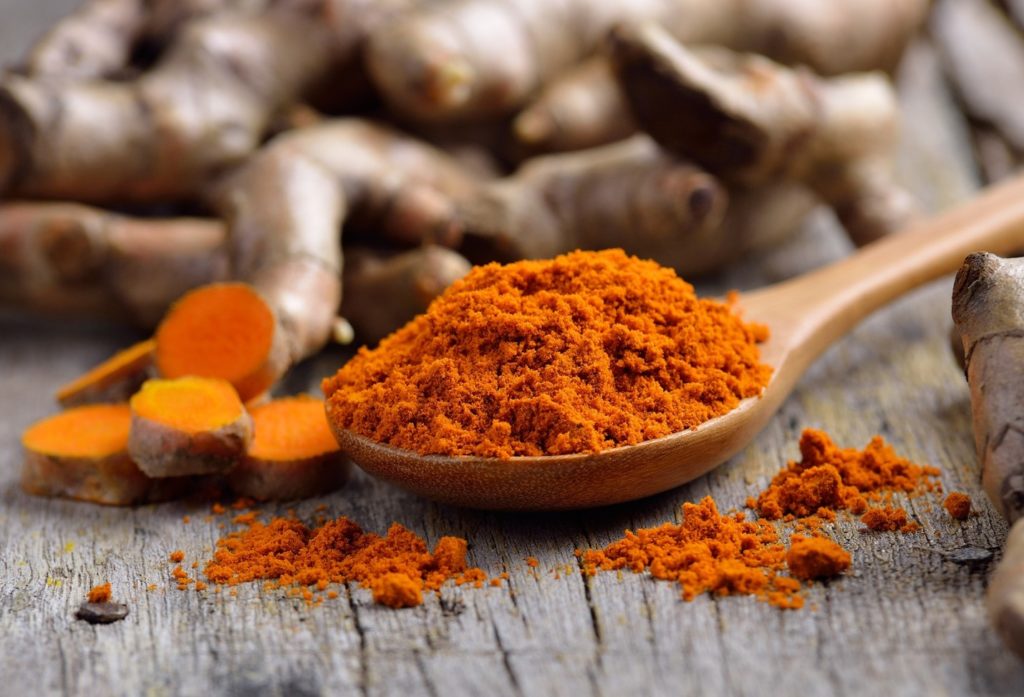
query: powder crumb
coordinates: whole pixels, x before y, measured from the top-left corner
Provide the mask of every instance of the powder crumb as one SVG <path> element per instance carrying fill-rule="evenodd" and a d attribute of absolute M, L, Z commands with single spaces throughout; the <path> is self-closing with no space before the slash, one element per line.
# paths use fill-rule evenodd
<path fill-rule="evenodd" d="M 211 513 L 214 515 L 220 515 L 225 513 L 226 510 L 222 503 L 214 502 L 211 507 Z"/>
<path fill-rule="evenodd" d="M 236 515 L 233 520 L 233 523 L 241 525 L 252 525 L 256 520 L 256 512 L 247 512 L 247 513 Z"/>
<path fill-rule="evenodd" d="M 195 585 L 195 589 L 197 592 L 206 590 L 208 586 L 205 582 L 201 581 L 196 581 Z"/>
<path fill-rule="evenodd" d="M 599 571 L 620 571 L 624 569 L 637 573 L 648 572 L 653 578 L 678 583 L 681 588 L 681 597 L 688 602 L 704 592 L 719 595 L 752 595 L 781 608 L 798 608 L 804 602 L 797 596 L 802 585 L 797 581 L 777 574 L 785 567 L 786 552 L 773 525 L 765 520 L 746 521 L 742 513 L 720 514 L 713 498 L 706 497 L 697 504 L 684 503 L 681 524 L 667 523 L 658 527 L 627 531 L 624 537 L 602 549 L 585 550 L 579 553 L 584 574 L 593 575 Z"/>
<path fill-rule="evenodd" d="M 339 593 L 335 590 L 331 590 L 326 593 L 326 597 L 329 599 L 335 599 L 339 597 Z"/>
<path fill-rule="evenodd" d="M 967 494 L 960 492 L 951 492 L 946 498 L 943 505 L 948 514 L 954 519 L 962 521 L 967 519 L 971 512 L 971 499 Z"/>
<path fill-rule="evenodd" d="M 150 584 L 146 587 L 147 591 L 154 591 L 158 589 L 158 585 L 154 583 L 155 584 Z"/>
<path fill-rule="evenodd" d="M 242 510 L 250 508 L 256 503 L 253 499 L 246 497 L 240 497 L 231 504 L 231 508 L 235 510 Z"/>
<path fill-rule="evenodd" d="M 180 563 L 184 560 L 185 556 L 184 552 L 181 550 L 176 550 L 170 553 L 169 558 L 170 562 L 175 563 Z"/>
<path fill-rule="evenodd" d="M 890 532 L 894 531 L 913 532 L 920 528 L 917 524 L 909 521 L 905 510 L 897 507 L 885 506 L 885 507 L 869 509 L 861 518 L 861 522 L 870 530 L 878 532 Z"/>
<path fill-rule="evenodd" d="M 184 515 L 182 518 L 182 523 L 188 525 L 191 521 L 191 519 L 189 515 Z"/>
<path fill-rule="evenodd" d="M 837 543 L 826 538 L 793 535 L 790 548 L 786 557 L 787 566 L 795 577 L 804 580 L 811 580 L 829 578 L 836 576 L 848 569 L 851 564 L 851 555 Z"/>
<path fill-rule="evenodd" d="M 392 578 L 385 583 L 384 577 L 394 573 L 408 578 L 418 590 L 418 602 L 422 602 L 422 591 L 437 591 L 446 581 L 483 587 L 488 577 L 481 569 L 466 567 L 467 544 L 465 539 L 448 536 L 440 538 L 431 553 L 424 540 L 400 524 L 394 523 L 384 536 L 364 531 L 354 522 L 344 516 L 311 528 L 294 517 L 277 517 L 265 523 L 254 518 L 247 528 L 230 533 L 218 541 L 213 556 L 202 569 L 206 580 L 219 586 L 258 581 L 279 588 L 289 588 L 286 592 L 295 597 L 302 597 L 307 586 L 322 590 L 330 583 L 356 583 L 374 592 L 374 597 L 393 607 L 407 607 L 414 597 L 404 579 Z"/>
<path fill-rule="evenodd" d="M 531 568 L 537 568 L 539 564 L 538 558 L 530 556 L 525 559 L 526 564 Z"/>
<path fill-rule="evenodd" d="M 199 563 L 198 561 L 194 561 L 191 565 L 192 570 L 193 569 L 197 569 L 199 567 Z"/>
<path fill-rule="evenodd" d="M 88 593 L 87 599 L 89 603 L 107 603 L 111 601 L 112 594 L 111 589 L 111 584 L 109 582 L 93 587 Z"/>
<path fill-rule="evenodd" d="M 422 603 L 422 590 L 420 584 L 408 575 L 400 573 L 387 573 L 372 585 L 373 598 L 376 603 L 394 608 L 413 607 Z"/>

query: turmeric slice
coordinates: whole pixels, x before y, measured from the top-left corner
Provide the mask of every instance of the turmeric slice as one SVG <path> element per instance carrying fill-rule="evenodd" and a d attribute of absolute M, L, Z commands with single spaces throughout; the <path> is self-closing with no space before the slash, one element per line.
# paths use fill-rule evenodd
<path fill-rule="evenodd" d="M 223 379 L 232 384 L 244 402 L 268 389 L 287 366 L 288 354 L 273 310 L 256 290 L 244 283 L 217 283 L 198 288 L 184 295 L 169 311 L 157 329 L 155 355 L 156 365 L 161 376 L 167 378 L 194 376 Z"/>
<path fill-rule="evenodd" d="M 127 448 L 131 416 L 128 404 L 99 404 L 77 407 L 40 421 L 29 427 L 21 436 L 25 455 L 20 485 L 28 494 L 61 497 L 111 505 L 128 505 L 169 499 L 177 495 L 185 482 L 162 483 L 151 479 L 142 473 L 129 456 Z"/>
<path fill-rule="evenodd" d="M 127 401 L 139 388 L 148 377 L 152 366 L 155 341 L 149 338 L 117 353 L 113 356 L 74 380 L 59 388 L 56 394 L 57 401 L 65 408 L 93 403 L 114 403 Z"/>
<path fill-rule="evenodd" d="M 307 395 L 272 400 L 251 410 L 255 435 L 246 456 L 229 475 L 229 485 L 237 495 L 260 500 L 305 498 L 325 494 L 341 486 L 347 481 L 351 466 L 340 450 L 327 421 L 323 401 Z"/>
<path fill-rule="evenodd" d="M 152 477 L 176 477 L 187 475 L 225 473 L 238 463 L 252 438 L 252 421 L 231 384 L 224 380 L 198 377 L 186 377 L 173 380 L 155 379 L 147 381 L 131 400 L 131 424 L 128 439 L 128 451 L 144 473 Z"/>

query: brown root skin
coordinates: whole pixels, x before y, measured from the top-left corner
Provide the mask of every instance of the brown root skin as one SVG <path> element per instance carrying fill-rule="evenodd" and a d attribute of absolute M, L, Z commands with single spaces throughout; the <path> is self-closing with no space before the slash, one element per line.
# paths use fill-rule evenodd
<path fill-rule="evenodd" d="M 0 189 L 22 196 L 72 199 L 91 202 L 184 199 L 196 195 L 212 178 L 240 162 L 258 146 L 275 113 L 294 100 L 330 66 L 333 53 L 330 33 L 322 23 L 288 13 L 272 13 L 264 15 L 215 17 L 189 24 L 157 67 L 130 83 L 94 81 L 63 83 L 9 76 L 0 87 L 0 154 Z"/>
<path fill-rule="evenodd" d="M 72 13 L 59 21 L 32 47 L 26 62 L 26 71 L 29 75 L 79 79 L 107 77 L 123 69 L 128 63 L 133 46 L 141 33 L 145 24 L 146 14 L 143 0 L 88 0 Z"/>
<path fill-rule="evenodd" d="M 660 24 L 675 37 L 689 44 L 713 44 L 775 56 L 779 61 L 811 65 L 824 74 L 894 67 L 906 43 L 926 14 L 929 0 L 836 0 L 826 3 L 785 0 L 645 0 L 634 2 L 593 2 L 589 0 L 460 0 L 438 4 L 426 4 L 371 35 L 367 59 L 371 75 L 386 99 L 400 112 L 421 120 L 457 121 L 510 112 L 571 66 L 595 51 L 609 30 L 621 22 L 651 22 Z"/>
<path fill-rule="evenodd" d="M 466 259 L 454 251 L 434 245 L 425 246 L 395 255 L 386 255 L 367 249 L 347 250 L 344 278 L 344 297 L 341 313 L 352 325 L 360 342 L 372 345 L 426 310 L 428 305 L 452 283 L 467 274 L 471 267 Z"/>
<path fill-rule="evenodd" d="M 20 482 L 23 490 L 31 495 L 72 499 L 111 506 L 126 506 L 172 500 L 188 493 L 192 486 L 192 480 L 188 478 L 169 480 L 153 479 L 142 473 L 127 453 L 98 458 L 71 458 L 28 452 L 25 456 Z"/>
<path fill-rule="evenodd" d="M 514 136 L 525 152 L 533 154 L 579 150 L 603 145 L 627 138 L 635 132 L 636 128 L 623 94 L 616 81 L 607 60 L 599 55 L 571 69 L 545 87 L 517 116 L 513 125 Z"/>
<path fill-rule="evenodd" d="M 1003 259 L 990 253 L 976 253 L 967 257 L 955 279 L 952 301 L 953 320 L 961 336 L 970 391 L 976 449 L 981 462 L 983 488 L 997 510 L 1013 524 L 1006 545 L 1003 558 L 994 572 L 987 594 L 987 606 L 992 622 L 1010 648 L 1024 658 L 1024 376 L 1021 368 L 1024 364 L 1024 259 Z"/>
<path fill-rule="evenodd" d="M 990 620 L 1007 646 L 1024 659 L 1024 518 L 1017 520 L 1010 529 L 1002 558 L 991 577 L 987 594 L 986 603 Z"/>
<path fill-rule="evenodd" d="M 262 501 L 302 499 L 325 495 L 344 486 L 351 474 L 351 463 L 340 451 L 313 457 L 288 461 L 269 461 L 246 457 L 227 475 L 227 484 L 234 495 Z"/>
<path fill-rule="evenodd" d="M 62 407 L 67 408 L 85 404 L 126 402 L 141 386 L 146 380 L 153 376 L 153 354 L 155 347 L 155 341 L 150 339 L 138 343 L 118 353 L 73 381 L 61 387 L 56 394 L 57 401 Z"/>
<path fill-rule="evenodd" d="M 232 276 L 255 287 L 275 311 L 284 331 L 291 364 L 317 352 L 330 338 L 341 299 L 341 230 L 372 230 L 402 242 L 441 241 L 455 243 L 452 229 L 453 201 L 475 189 L 475 183 L 454 160 L 427 144 L 393 130 L 359 119 L 342 119 L 283 134 L 269 144 L 218 191 L 216 204 L 228 222 Z"/>
<path fill-rule="evenodd" d="M 691 51 L 655 25 L 628 25 L 616 30 L 611 50 L 618 78 L 639 125 L 674 155 L 691 158 L 728 182 L 754 187 L 783 178 L 805 184 L 833 208 L 856 244 L 865 244 L 906 226 L 918 212 L 912 197 L 899 185 L 894 173 L 893 160 L 898 125 L 898 106 L 892 86 L 882 74 L 861 74 L 825 79 L 801 69 L 794 70 L 754 54 L 738 54 L 722 49 Z"/>
<path fill-rule="evenodd" d="M 236 396 L 237 416 L 227 423 L 212 423 L 207 427 L 183 427 L 176 422 L 178 415 L 168 411 L 166 419 L 148 415 L 154 406 L 144 407 L 143 400 L 155 403 L 157 410 L 171 408 L 159 403 L 160 396 L 153 394 L 158 390 L 162 391 L 173 383 L 178 383 L 170 389 L 180 390 L 185 382 L 196 391 L 197 399 L 202 397 L 207 385 L 218 382 L 200 378 L 185 378 L 177 381 L 163 380 L 150 380 L 132 399 L 131 425 L 128 440 L 128 453 L 144 474 L 154 478 L 179 477 L 189 475 L 222 474 L 228 472 L 240 461 L 253 437 L 252 420 Z"/>
<path fill-rule="evenodd" d="M 645 136 L 637 136 L 621 143 L 573 153 L 534 158 L 512 176 L 486 186 L 459 207 L 459 224 L 466 240 L 460 250 L 475 262 L 549 257 L 576 249 L 625 248 L 629 253 L 655 259 L 687 276 L 707 272 L 754 249 L 790 234 L 814 204 L 809 195 L 798 186 L 784 183 L 752 190 L 737 189 L 727 193 L 717 180 L 699 168 L 667 157 Z"/>
<path fill-rule="evenodd" d="M 0 305 L 67 316 L 94 316 L 128 321 L 146 328 L 154 327 L 174 300 L 191 288 L 225 279 L 228 272 L 224 224 L 204 219 L 151 219 L 131 218 L 80 205 L 64 203 L 7 203 L 0 205 Z"/>

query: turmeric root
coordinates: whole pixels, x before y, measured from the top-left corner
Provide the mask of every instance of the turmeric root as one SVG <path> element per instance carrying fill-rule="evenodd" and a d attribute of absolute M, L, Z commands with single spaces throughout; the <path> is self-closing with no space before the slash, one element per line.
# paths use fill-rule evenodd
<path fill-rule="evenodd" d="M 186 377 L 173 380 L 151 379 L 130 400 L 131 414 L 127 447 L 132 459 L 146 475 L 156 478 L 203 474 L 226 473 L 239 462 L 252 439 L 252 420 L 231 384 L 224 380 L 196 377 Z"/>
<path fill-rule="evenodd" d="M 189 376 L 220 379 L 229 383 L 244 402 L 266 391 L 286 369 L 289 356 L 282 329 L 267 301 L 249 285 L 242 283 L 221 283 L 201 287 L 186 294 L 174 304 L 158 328 L 155 337 L 155 361 L 158 372 L 163 378 L 182 378 Z"/>
<path fill-rule="evenodd" d="M 475 189 L 475 182 L 448 156 L 425 143 L 378 125 L 358 119 L 342 119 L 283 134 L 256 155 L 217 192 L 217 204 L 228 223 L 232 278 L 250 283 L 275 313 L 286 348 L 286 360 L 272 363 L 278 370 L 275 379 L 290 365 L 318 351 L 329 339 L 341 298 L 341 229 L 372 229 L 400 241 L 419 242 L 433 238 L 450 243 L 457 241 L 452 232 L 453 200 Z M 242 387 L 244 398 L 254 394 Z"/>
<path fill-rule="evenodd" d="M 181 494 L 190 485 L 190 481 L 163 482 L 151 479 L 142 473 L 129 456 L 127 449 L 131 417 L 128 404 L 101 404 L 73 408 L 38 422 L 24 432 L 22 440 L 25 456 L 21 479 L 22 489 L 33 495 L 62 497 L 110 505 L 127 505 L 166 500 Z"/>
<path fill-rule="evenodd" d="M 93 403 L 109 403 L 126 402 L 151 375 L 155 345 L 155 341 L 150 339 L 138 343 L 119 352 L 109 359 L 59 389 L 56 394 L 57 401 L 65 408 Z"/>
<path fill-rule="evenodd" d="M 92 316 L 126 320 L 146 328 L 154 327 L 174 300 L 192 287 L 226 279 L 228 270 L 224 227 L 220 222 L 191 218 L 157 220 L 127 217 L 75 204 L 59 203 L 7 203 L 0 205 L 0 305 L 79 317 Z"/>
<path fill-rule="evenodd" d="M 990 253 L 976 253 L 967 257 L 955 279 L 952 302 L 953 319 L 963 341 L 967 377 L 970 388 L 975 443 L 982 468 L 982 485 L 993 504 L 1013 526 L 1003 559 L 993 577 L 987 599 L 990 616 L 1010 648 L 1024 657 L 1024 574 L 1020 571 L 1024 552 L 1024 424 L 1024 317 L 1024 259 L 1003 259 Z"/>
<path fill-rule="evenodd" d="M 228 484 L 236 495 L 261 500 L 287 500 L 323 495 L 340 487 L 347 481 L 351 465 L 342 453 L 329 427 L 322 400 L 304 395 L 274 400 L 253 408 L 251 412 L 255 436 L 244 458 L 228 475 Z"/>
<path fill-rule="evenodd" d="M 782 0 L 647 0 L 643 2 L 595 2 L 591 0 L 458 0 L 423 5 L 371 35 L 367 60 L 372 77 L 386 99 L 402 113 L 426 120 L 459 120 L 510 111 L 573 64 L 592 54 L 611 27 L 626 21 L 660 23 L 676 38 L 694 44 L 717 44 L 762 53 L 770 49 L 781 61 L 810 63 L 826 73 L 841 72 L 832 66 L 841 61 L 843 71 L 895 64 L 910 33 L 918 26 L 927 8 L 928 0 L 835 0 L 825 3 Z M 843 41 L 842 51 L 836 50 L 836 41 Z"/>
<path fill-rule="evenodd" d="M 470 263 L 456 252 L 436 245 L 427 245 L 392 257 L 366 250 L 347 250 L 344 278 L 344 292 L 341 313 L 352 325 L 361 341 L 368 344 L 374 344 L 424 311 L 433 299 L 470 270 Z"/>
<path fill-rule="evenodd" d="M 714 177 L 690 164 L 676 162 L 662 153 L 647 137 L 637 136 L 624 142 L 584 151 L 533 158 L 512 176 L 487 185 L 461 204 L 458 217 L 465 239 L 461 249 L 472 261 L 510 261 L 522 258 L 545 258 L 576 249 L 597 249 L 620 246 L 632 254 L 655 259 L 688 275 L 703 273 L 762 244 L 786 236 L 812 207 L 810 196 L 793 185 L 781 185 L 756 191 L 737 191 L 732 199 Z"/>
<path fill-rule="evenodd" d="M 912 198 L 896 181 L 892 163 L 897 133 L 898 106 L 892 85 L 882 74 L 857 74 L 824 80 L 802 69 L 790 69 L 759 56 L 709 48 L 697 53 L 689 50 L 655 25 L 630 25 L 615 31 L 612 52 L 617 74 L 640 127 L 674 155 L 691 158 L 725 181 L 752 187 L 783 178 L 805 184 L 833 209 L 855 243 L 864 244 L 904 227 L 917 212 Z"/>
<path fill-rule="evenodd" d="M 527 152 L 543 153 L 579 150 L 603 145 L 627 138 L 637 130 L 628 105 L 606 59 L 599 55 L 571 69 L 543 89 L 517 116 L 513 125 L 515 137 Z"/>

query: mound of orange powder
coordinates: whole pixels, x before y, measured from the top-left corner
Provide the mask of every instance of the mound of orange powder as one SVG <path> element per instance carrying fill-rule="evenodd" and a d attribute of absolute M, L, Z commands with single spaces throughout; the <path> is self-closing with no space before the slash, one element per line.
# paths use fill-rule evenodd
<path fill-rule="evenodd" d="M 599 252 L 576 252 L 548 260 L 479 266 L 452 286 L 423 314 L 370 350 L 364 349 L 323 385 L 329 417 L 337 429 L 349 430 L 373 440 L 423 454 L 509 457 L 593 452 L 640 442 L 690 428 L 731 410 L 744 398 L 758 396 L 770 378 L 771 368 L 760 362 L 757 343 L 767 338 L 767 328 L 742 321 L 728 304 L 697 297 L 692 286 L 668 269 L 615 250 Z"/>

